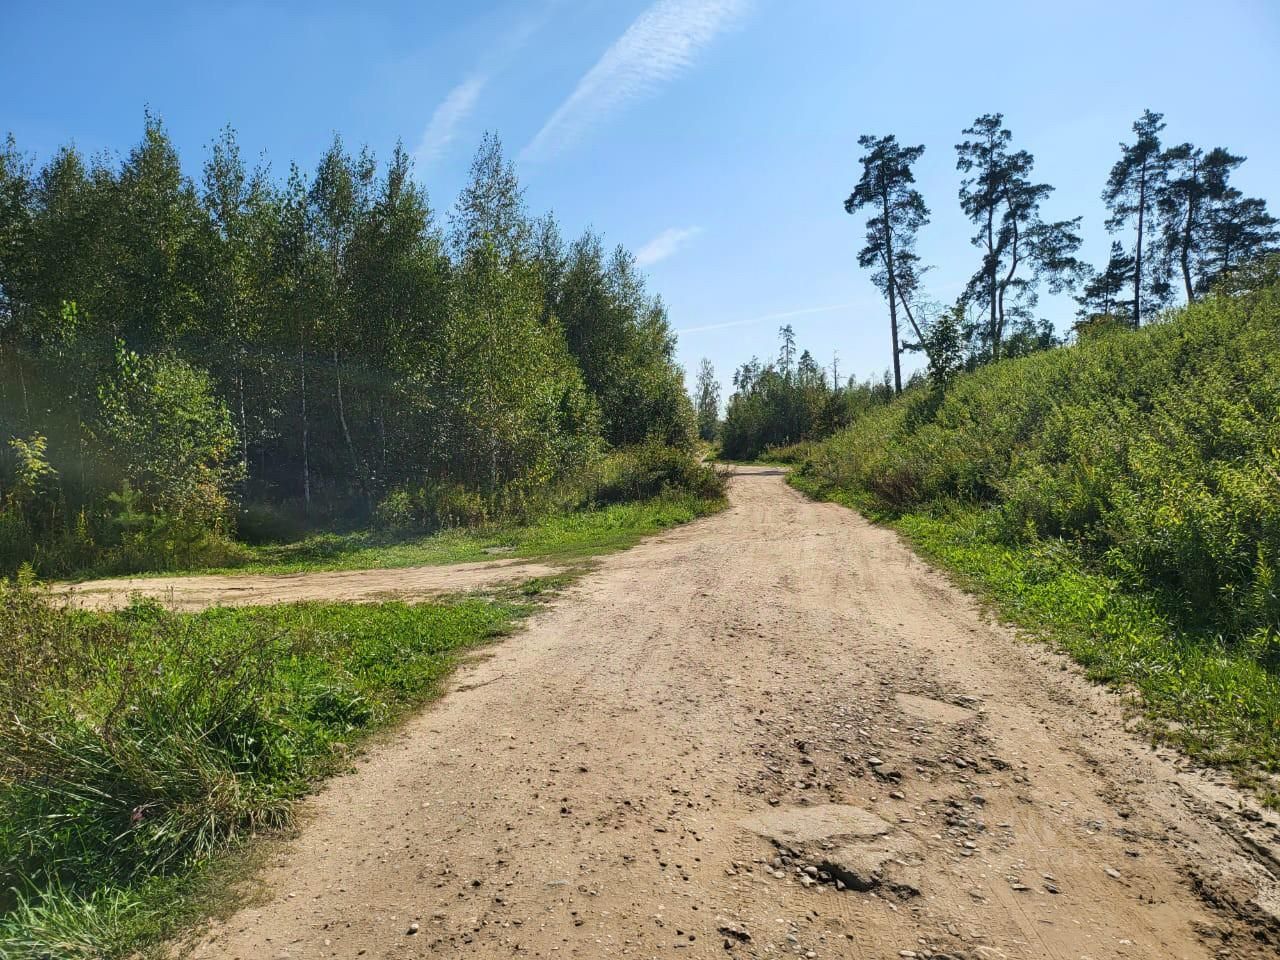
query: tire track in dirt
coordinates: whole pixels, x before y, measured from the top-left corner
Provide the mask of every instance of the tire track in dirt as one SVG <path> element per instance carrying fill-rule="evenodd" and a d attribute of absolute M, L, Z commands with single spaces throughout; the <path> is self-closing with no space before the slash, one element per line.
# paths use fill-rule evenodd
<path fill-rule="evenodd" d="M 217 605 L 226 606 L 266 605 L 306 601 L 373 602 L 391 599 L 420 600 L 451 593 L 474 591 L 561 573 L 563 568 L 547 564 L 511 559 L 507 560 L 445 565 L 431 565 L 403 568 L 271 574 L 239 574 L 109 579 L 51 586 L 51 593 L 78 607 L 97 610 L 116 609 L 126 606 L 134 595 L 154 599 L 173 609 L 191 611 Z"/>

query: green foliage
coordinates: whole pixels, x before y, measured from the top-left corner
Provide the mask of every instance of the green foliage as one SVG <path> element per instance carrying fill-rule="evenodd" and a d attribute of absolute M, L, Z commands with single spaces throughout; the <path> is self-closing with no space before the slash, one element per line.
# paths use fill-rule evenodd
<path fill-rule="evenodd" d="M 375 521 L 380 529 L 391 531 L 433 531 L 443 528 L 480 526 L 489 519 L 489 504 L 482 495 L 458 484 L 439 482 L 433 482 L 411 489 L 399 489 L 391 492 L 377 507 Z"/>
<path fill-rule="evenodd" d="M 683 375 L 673 360 L 675 343 L 661 299 L 649 296 L 631 254 L 619 246 L 606 260 L 599 237 L 589 231 L 560 256 L 556 284 L 548 291 L 556 313 L 562 322 L 567 344 L 582 370 L 585 383 L 600 404 L 602 432 L 608 443 L 623 446 L 655 438 L 672 445 L 686 445 L 694 439 L 694 413 L 683 384 Z"/>
<path fill-rule="evenodd" d="M 0 884 L 11 893 L 0 902 L 0 952 L 7 956 L 99 956 L 140 919 L 133 915 L 157 879 L 178 877 L 249 834 L 288 823 L 295 801 L 319 778 L 342 766 L 354 739 L 388 722 L 432 694 L 457 652 L 506 631 L 521 608 L 480 599 L 429 605 L 303 605 L 175 615 L 141 602 L 117 614 L 89 616 L 56 608 L 31 588 L 0 585 L 0 641 L 8 667 L 0 681 Z"/>
<path fill-rule="evenodd" d="M 1275 732 L 1280 611 L 1274 573 L 1280 560 L 1280 379 L 1280 288 L 1273 266 L 1156 324 L 1082 339 L 1077 345 L 989 365 L 955 379 L 944 392 L 917 390 L 859 419 L 850 429 L 815 447 L 797 474 L 799 486 L 893 516 L 906 529 L 924 529 L 937 520 L 937 536 L 946 539 L 960 522 L 974 554 L 960 565 L 976 569 L 1004 599 L 1005 563 L 1039 563 L 1044 556 L 1061 559 L 1063 572 L 1077 571 L 1105 601 L 1098 610 L 1142 627 L 1137 637 L 1105 632 L 1099 649 L 1073 648 L 1087 663 L 1106 663 L 1105 675 L 1139 684 L 1162 715 L 1189 726 L 1188 737 L 1203 737 L 1209 754 L 1231 756 L 1233 750 L 1274 765 L 1278 758 L 1261 744 Z M 1066 622 L 1093 624 L 1073 600 Z M 1068 603 L 1060 592 L 1049 591 L 1036 604 Z M 1178 707 L 1178 688 L 1188 700 Z"/>
<path fill-rule="evenodd" d="M 701 440 L 709 443 L 717 439 L 720 426 L 720 385 L 715 375 L 714 369 L 709 359 L 703 358 L 700 363 L 695 391 L 695 407 L 698 435 Z"/>
<path fill-rule="evenodd" d="M 62 149 L 36 172 L 8 139 L 0 159 L 0 437 L 47 437 L 41 454 L 58 476 L 56 496 L 19 506 L 0 516 L 0 575 L 30 560 L 43 576 L 94 568 L 163 567 L 234 559 L 230 537 L 239 500 L 254 504 L 240 515 L 249 538 L 280 538 L 282 528 L 368 522 L 380 502 L 408 491 L 454 490 L 452 501 L 483 501 L 483 509 L 443 510 L 452 520 L 524 517 L 539 510 L 612 447 L 656 438 L 681 448 L 693 442 L 694 421 L 662 301 L 648 293 L 629 253 L 619 248 L 606 261 L 593 234 L 564 251 L 553 219 L 530 220 L 518 179 L 496 136 L 485 137 L 446 229 L 413 179 L 408 153 L 398 145 L 383 166 L 366 149 L 352 155 L 336 136 L 311 177 L 293 166 L 282 183 L 244 165 L 233 131 L 226 129 L 210 149 L 199 187 L 185 175 L 161 121 L 148 114 L 140 144 L 119 164 Z M 11 503 L 18 455 L 0 449 L 0 497 Z"/>
<path fill-rule="evenodd" d="M 12 487 L 7 493 L 3 509 L 23 520 L 37 532 L 49 531 L 57 524 L 59 507 L 58 472 L 49 462 L 47 454 L 48 439 L 38 433 L 27 439 L 14 437 L 8 442 L 15 455 Z"/>
<path fill-rule="evenodd" d="M 731 396 L 720 431 L 721 455 L 726 459 L 744 461 L 755 459 L 767 450 L 811 439 L 819 439 L 846 425 L 863 410 L 888 401 L 893 392 L 891 384 L 851 383 L 834 390 L 826 381 L 825 374 L 806 349 L 795 364 L 788 359 L 795 349 L 794 340 L 789 338 L 789 328 L 785 328 L 781 365 L 763 364 L 755 359 L 743 365 L 734 374 L 735 393 Z"/>
<path fill-rule="evenodd" d="M 671 447 L 655 440 L 641 445 L 616 451 L 604 462 L 594 478 L 588 493 L 591 502 L 597 504 L 614 504 L 632 501 L 643 501 L 666 495 L 685 495 L 710 503 L 722 500 L 725 494 L 725 478 L 711 465 L 698 461 L 689 451 Z"/>
<path fill-rule="evenodd" d="M 114 375 L 99 386 L 99 418 L 95 439 L 110 451 L 108 455 L 137 496 L 141 508 L 195 529 L 218 529 L 226 523 L 231 506 L 229 492 L 238 478 L 235 456 L 236 437 L 226 405 L 215 396 L 211 376 L 180 359 L 164 355 L 143 357 L 119 344 Z"/>
<path fill-rule="evenodd" d="M 963 302 L 958 302 L 952 308 L 940 310 L 935 317 L 923 325 L 920 345 L 928 360 L 927 369 L 929 380 L 937 388 L 944 388 L 964 367 L 966 358 L 965 341 L 965 310 Z"/>

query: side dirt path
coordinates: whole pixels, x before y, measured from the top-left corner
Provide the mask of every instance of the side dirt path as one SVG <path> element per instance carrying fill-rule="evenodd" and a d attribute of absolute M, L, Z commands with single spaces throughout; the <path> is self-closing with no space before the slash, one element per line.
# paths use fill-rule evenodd
<path fill-rule="evenodd" d="M 69 603 L 87 609 L 115 609 L 125 606 L 134 594 L 154 599 L 177 610 L 197 610 L 216 605 L 231 606 L 262 605 L 306 601 L 371 602 L 390 599 L 423 599 L 443 594 L 478 590 L 562 572 L 560 567 L 519 560 L 499 561 L 389 569 L 339 571 L 269 575 L 241 574 L 95 580 L 77 584 L 54 585 L 51 589 L 54 595 L 65 597 Z"/>
<path fill-rule="evenodd" d="M 1274 958 L 1280 950 L 1279 827 L 1272 816 L 1126 732 L 1117 698 L 1087 683 L 1060 658 L 984 620 L 976 606 L 885 531 L 834 505 L 805 502 L 775 470 L 741 469 L 731 484 L 732 508 L 610 557 L 487 659 L 461 671 L 453 691 L 311 800 L 304 825 L 264 869 L 267 899 L 218 923 L 189 948 L 199 958 L 622 957 L 997 958 Z"/>

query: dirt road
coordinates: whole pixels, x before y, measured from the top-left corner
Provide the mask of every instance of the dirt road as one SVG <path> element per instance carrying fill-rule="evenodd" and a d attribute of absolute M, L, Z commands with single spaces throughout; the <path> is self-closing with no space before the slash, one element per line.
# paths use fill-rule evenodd
<path fill-rule="evenodd" d="M 305 601 L 370 602 L 389 599 L 420 600 L 447 593 L 479 590 L 562 572 L 560 567 L 520 560 L 503 560 L 487 562 L 380 569 L 284 574 L 241 574 L 109 579 L 52 586 L 51 592 L 84 609 L 115 609 L 125 606 L 133 596 L 148 597 L 177 610 L 198 610 L 215 605 L 230 606 L 263 605 Z"/>
<path fill-rule="evenodd" d="M 269 898 L 215 926 L 193 949 L 201 958 L 524 957 L 1090 958 L 1275 957 L 1279 836 L 1276 821 L 1127 733 L 1117 698 L 1088 684 L 1059 658 L 984 620 L 976 606 L 883 530 L 836 506 L 806 502 L 769 469 L 742 469 L 731 485 L 732 508 L 610 557 L 490 657 L 461 671 L 450 694 L 312 800 L 304 826 L 265 870 Z"/>

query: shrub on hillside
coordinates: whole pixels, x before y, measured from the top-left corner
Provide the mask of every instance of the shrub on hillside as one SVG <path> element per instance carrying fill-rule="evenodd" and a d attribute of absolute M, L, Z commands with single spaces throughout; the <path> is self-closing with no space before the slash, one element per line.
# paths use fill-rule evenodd
<path fill-rule="evenodd" d="M 916 388 L 890 406 L 867 413 L 849 429 L 815 448 L 803 469 L 811 480 L 870 498 L 876 506 L 894 511 L 941 508 L 953 501 L 983 506 L 988 534 L 1009 544 L 1056 537 L 1076 543 L 1090 560 L 1134 587 L 1159 591 L 1188 623 L 1216 624 L 1235 637 L 1280 629 L 1275 572 L 1280 563 L 1280 285 L 1270 276 L 1238 293 L 1218 293 L 1139 331 L 1087 338 L 1074 346 L 989 365 L 955 379 L 945 392 Z"/>

